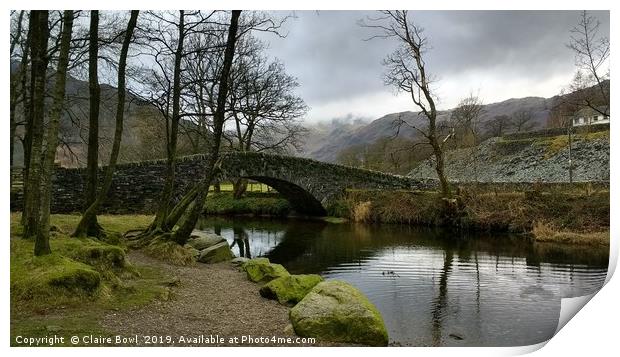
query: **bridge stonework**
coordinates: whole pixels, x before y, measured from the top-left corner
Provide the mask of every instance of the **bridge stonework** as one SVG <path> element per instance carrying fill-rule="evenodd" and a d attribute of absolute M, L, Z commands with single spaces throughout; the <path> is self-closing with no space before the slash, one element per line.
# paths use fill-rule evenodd
<path fill-rule="evenodd" d="M 236 178 L 248 178 L 271 186 L 287 199 L 298 213 L 312 215 L 325 215 L 325 208 L 347 189 L 425 190 L 436 187 L 434 182 L 360 169 L 303 158 L 259 153 L 247 153 L 231 152 L 222 155 L 220 180 L 224 181 Z M 166 160 L 156 160 L 117 165 L 109 194 L 101 210 L 110 213 L 151 213 L 155 211 L 164 185 Z M 82 210 L 84 198 L 84 169 L 76 168 L 57 168 L 54 173 L 52 191 L 52 212 L 57 213 L 77 212 Z M 192 155 L 179 158 L 176 167 L 175 201 L 177 200 L 203 178 L 207 170 L 208 157 L 204 155 Z M 21 198 L 19 193 L 12 193 L 11 202 L 11 210 L 21 209 Z M 102 179 L 104 169 L 100 168 L 99 178 Z"/>

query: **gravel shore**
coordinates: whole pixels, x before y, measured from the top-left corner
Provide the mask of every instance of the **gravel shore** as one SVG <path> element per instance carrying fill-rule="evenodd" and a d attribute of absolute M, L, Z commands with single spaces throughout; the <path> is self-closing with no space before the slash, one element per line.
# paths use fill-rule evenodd
<path fill-rule="evenodd" d="M 244 273 L 239 271 L 228 262 L 208 265 L 201 264 L 185 267 L 173 266 L 145 255 L 138 251 L 133 251 L 128 254 L 128 259 L 132 264 L 152 267 L 160 269 L 178 283 L 171 289 L 171 298 L 167 301 L 157 301 L 139 309 L 127 311 L 109 312 L 103 319 L 102 323 L 105 328 L 122 336 L 133 337 L 138 336 L 137 341 L 127 342 L 131 345 L 149 345 L 150 340 L 163 343 L 154 346 L 212 346 L 231 345 L 235 346 L 314 345 L 293 342 L 297 338 L 289 324 L 288 308 L 279 304 L 275 301 L 262 298 L 258 291 L 260 286 L 247 280 Z M 291 338 L 292 342 L 274 341 L 272 337 Z M 253 337 L 254 341 L 248 343 L 248 336 Z M 261 337 L 270 339 L 261 341 L 256 339 Z M 230 339 L 237 336 L 237 342 Z"/>

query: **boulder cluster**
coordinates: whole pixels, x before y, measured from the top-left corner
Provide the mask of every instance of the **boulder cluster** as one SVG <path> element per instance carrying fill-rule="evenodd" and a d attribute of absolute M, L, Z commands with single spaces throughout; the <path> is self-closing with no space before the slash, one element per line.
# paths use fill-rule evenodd
<path fill-rule="evenodd" d="M 381 315 L 374 305 L 357 289 L 348 283 L 337 280 L 325 281 L 320 275 L 312 274 L 291 275 L 281 264 L 271 263 L 268 258 L 235 258 L 226 240 L 218 235 L 195 230 L 185 247 L 191 251 L 198 262 L 209 264 L 228 261 L 237 266 L 246 273 L 248 280 L 261 284 L 259 292 L 264 298 L 276 300 L 281 304 L 291 307 L 289 318 L 296 334 L 303 337 L 313 337 L 323 341 L 378 346 L 386 346 L 388 342 L 388 335 Z"/>
<path fill-rule="evenodd" d="M 280 303 L 292 307 L 289 316 L 293 328 L 296 334 L 303 337 L 313 337 L 323 341 L 358 344 L 374 346 L 386 346 L 388 342 L 388 335 L 381 315 L 374 305 L 357 289 L 346 282 L 335 280 L 324 281 L 321 276 L 314 274 L 291 275 L 282 265 L 271 263 L 267 258 L 243 259 L 236 258 L 234 263 L 240 266 L 241 270 L 245 271 L 249 280 L 263 284 L 259 291 L 262 297 L 276 300 Z"/>

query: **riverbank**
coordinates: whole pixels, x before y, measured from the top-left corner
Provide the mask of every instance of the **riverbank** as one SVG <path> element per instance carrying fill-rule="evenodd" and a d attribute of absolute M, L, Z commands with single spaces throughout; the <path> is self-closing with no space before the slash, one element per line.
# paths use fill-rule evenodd
<path fill-rule="evenodd" d="M 340 200 L 329 207 L 328 212 L 332 215 L 348 218 L 358 222 L 391 223 L 430 226 L 446 226 L 450 228 L 474 231 L 522 233 L 533 237 L 536 241 L 597 245 L 609 245 L 610 204 L 608 191 L 591 192 L 579 190 L 542 192 L 535 190 L 519 192 L 494 192 L 487 190 L 471 190 L 459 190 L 449 207 L 436 192 L 420 192 L 350 191 Z"/>
<path fill-rule="evenodd" d="M 577 185 L 573 188 L 561 187 L 542 189 L 533 184 L 529 189 L 511 190 L 500 190 L 484 184 L 477 188 L 473 185 L 457 191 L 453 202 L 449 205 L 435 192 L 417 191 L 350 190 L 340 199 L 326 207 L 330 217 L 368 223 L 383 223 L 452 228 L 456 230 L 519 233 L 538 241 L 586 245 L 609 245 L 610 200 L 608 188 L 592 188 L 587 185 Z M 205 206 L 205 213 L 209 215 L 239 215 L 287 217 L 295 214 L 284 198 L 275 193 L 252 193 L 240 199 L 234 199 L 231 193 L 220 193 L 209 197 Z"/>
<path fill-rule="evenodd" d="M 287 345 L 276 340 L 256 344 L 223 342 L 203 343 L 191 337 L 209 336 L 230 337 L 239 336 L 297 338 L 289 329 L 288 308 L 274 301 L 261 298 L 258 292 L 259 286 L 247 280 L 244 273 L 240 272 L 227 263 L 209 265 L 197 264 L 182 267 L 174 266 L 150 257 L 139 251 L 129 251 L 118 238 L 123 231 L 146 226 L 153 217 L 136 215 L 100 216 L 99 222 L 109 234 L 108 243 L 89 239 L 77 239 L 67 237 L 79 219 L 78 215 L 52 215 L 53 235 L 50 241 L 53 254 L 43 257 L 32 257 L 33 242 L 20 238 L 19 214 L 11 214 L 11 346 L 23 345 L 16 340 L 17 336 L 42 337 L 53 335 L 65 337 L 62 345 L 74 345 L 68 340 L 71 335 L 104 337 L 96 344 L 81 339 L 78 345 L 117 345 L 107 342 L 104 338 L 118 335 L 127 337 L 152 335 L 190 338 L 189 343 L 170 343 L 183 346 L 202 345 Z M 144 339 L 137 341 L 126 341 L 125 345 L 148 345 Z"/>

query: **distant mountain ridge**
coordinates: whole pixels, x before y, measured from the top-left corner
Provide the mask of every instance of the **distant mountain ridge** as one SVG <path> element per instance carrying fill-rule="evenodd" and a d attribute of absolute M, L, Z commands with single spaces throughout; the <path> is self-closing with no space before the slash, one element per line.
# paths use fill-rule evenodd
<path fill-rule="evenodd" d="M 312 130 L 312 126 L 307 140 L 313 144 L 306 146 L 302 155 L 322 161 L 335 162 L 339 152 L 354 145 L 365 144 L 370 144 L 381 138 L 389 137 L 397 134 L 393 123 L 399 116 L 408 122 L 419 126 L 424 124 L 425 118 L 412 111 L 388 114 L 365 125 L 353 125 L 349 126 L 342 124 L 330 131 L 324 125 L 322 130 Z M 544 127 L 549 117 L 551 104 L 557 98 L 526 97 L 524 98 L 512 98 L 501 102 L 485 104 L 480 119 L 481 125 L 499 115 L 511 115 L 518 111 L 526 110 L 531 112 L 533 116 L 534 129 Z M 420 133 L 407 126 L 402 126 L 398 135 L 407 138 L 413 138 Z M 438 112 L 438 121 L 444 121 L 449 119 L 453 109 Z"/>

